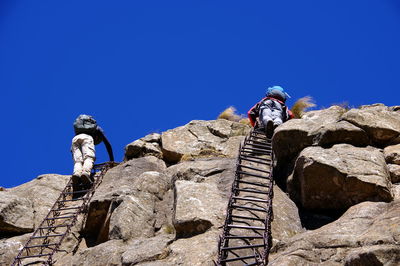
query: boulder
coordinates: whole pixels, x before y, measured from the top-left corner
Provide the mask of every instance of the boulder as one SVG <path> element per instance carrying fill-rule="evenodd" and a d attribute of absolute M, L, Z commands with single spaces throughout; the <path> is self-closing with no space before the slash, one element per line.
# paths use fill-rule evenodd
<path fill-rule="evenodd" d="M 370 142 L 366 133 L 363 129 L 357 127 L 346 121 L 341 121 L 341 117 L 346 111 L 345 109 L 339 106 L 332 106 L 331 108 L 315 111 L 306 112 L 301 119 L 292 119 L 283 124 L 276 129 L 273 139 L 273 144 L 274 152 L 279 162 L 284 163 L 298 155 L 303 149 L 309 146 L 316 145 L 327 147 L 341 143 L 347 143 L 356 146 L 366 146 Z"/>
<path fill-rule="evenodd" d="M 169 252 L 170 252 L 168 246 L 173 240 L 170 236 L 166 235 L 161 235 L 156 237 L 150 238 L 144 238 L 132 240 L 129 244 L 127 249 L 122 255 L 122 265 L 126 266 L 131 265 L 135 265 L 141 262 L 145 262 L 154 261 L 158 260 L 163 259 L 168 256 Z"/>
<path fill-rule="evenodd" d="M 302 206 L 307 209 L 329 209 L 344 210 L 351 206 L 364 201 L 388 201 L 392 200 L 390 178 L 382 152 L 374 147 L 360 148 L 354 147 L 348 144 L 338 144 L 329 149 L 325 149 L 321 147 L 309 147 L 303 150 L 296 161 L 294 173 L 288 181 L 288 191 L 292 198 L 301 203 Z"/>
<path fill-rule="evenodd" d="M 392 183 L 396 183 L 400 182 L 400 165 L 396 164 L 388 164 L 388 169 L 390 173 L 391 181 Z"/>
<path fill-rule="evenodd" d="M 190 181 L 181 181 L 179 180 L 175 182 L 174 195 L 175 200 L 174 207 L 174 213 L 173 222 L 176 232 L 177 238 L 187 237 L 203 233 L 213 226 L 221 226 L 225 217 L 226 202 L 222 198 L 216 184 L 202 183 L 197 183 Z"/>
<path fill-rule="evenodd" d="M 33 219 L 34 215 L 31 201 L 27 199 L 16 196 L 4 191 L 0 191 L 0 236 L 18 235 L 33 231 L 34 226 Z"/>
<path fill-rule="evenodd" d="M 381 265 L 396 265 L 400 258 L 400 250 L 398 246 L 398 242 L 400 238 L 400 201 L 396 201 L 390 203 L 376 202 L 367 202 L 361 203 L 350 208 L 344 215 L 334 222 L 315 230 L 305 232 L 297 235 L 284 242 L 279 243 L 273 247 L 269 265 Z M 368 262 L 375 262 L 371 264 Z"/>
<path fill-rule="evenodd" d="M 376 105 L 364 106 L 360 107 L 360 109 L 352 109 L 344 114 L 342 117 L 342 119 L 351 123 L 356 126 L 361 128 L 365 130 L 374 143 L 378 145 L 390 144 L 394 140 L 399 136 L 400 132 L 400 117 L 399 113 L 394 111 L 389 107 L 387 107 L 382 104 L 374 104 Z"/>
<path fill-rule="evenodd" d="M 150 172 L 162 172 L 166 170 L 165 162 L 153 156 L 148 156 L 130 160 L 111 169 L 104 176 L 102 182 L 96 191 L 90 203 L 86 223 L 83 231 L 89 246 L 97 245 L 111 239 L 128 239 L 139 236 L 152 236 L 154 231 L 153 227 L 148 225 L 154 221 L 154 207 L 157 197 L 147 191 L 150 190 L 143 182 L 138 182 L 138 179 L 142 181 L 147 176 L 142 174 Z M 161 193 L 158 188 L 162 189 L 163 185 L 161 187 L 155 186 L 154 194 Z M 131 225 L 134 221 L 137 227 Z M 137 228 L 144 225 L 144 229 Z"/>
<path fill-rule="evenodd" d="M 163 157 L 168 163 L 175 163 L 181 160 L 183 156 L 191 158 L 206 157 L 214 157 L 218 156 L 227 157 L 236 157 L 240 143 L 246 134 L 250 131 L 250 127 L 243 124 L 222 119 L 211 121 L 205 121 L 195 120 L 184 126 L 173 129 L 162 133 L 161 138 Z"/>
<path fill-rule="evenodd" d="M 172 183 L 171 179 L 168 175 L 155 171 L 149 171 L 141 174 L 140 176 L 133 180 L 132 186 L 136 188 L 139 191 L 143 192 L 147 192 L 156 196 L 157 196 L 157 198 L 161 200 L 166 192 L 172 188 Z"/>
<path fill-rule="evenodd" d="M 78 251 L 75 255 L 60 263 L 62 265 L 86 266 L 99 265 L 121 265 L 121 256 L 125 251 L 127 247 L 125 243 L 121 240 L 111 240 L 104 243 L 98 245 L 94 247 L 88 248 Z"/>
<path fill-rule="evenodd" d="M 162 158 L 162 152 L 160 144 L 161 142 L 161 135 L 157 133 L 153 133 L 144 137 L 129 144 L 125 147 L 125 150 L 124 161 L 130 160 L 130 159 L 142 157 L 147 156 L 154 156 L 160 158 Z"/>
<path fill-rule="evenodd" d="M 276 243 L 280 241 L 286 240 L 296 235 L 305 231 L 305 230 L 302 226 L 300 218 L 298 209 L 294 202 L 277 186 L 275 184 L 274 188 L 273 209 L 273 213 L 274 217 L 271 225 L 272 233 L 273 243 Z"/>
<path fill-rule="evenodd" d="M 394 200 L 400 200 L 400 184 L 395 184 L 393 185 L 392 186 L 392 192 L 394 196 Z"/>
<path fill-rule="evenodd" d="M 209 266 L 214 266 L 213 260 L 216 260 L 216 257 L 218 248 L 219 230 L 210 230 L 203 234 L 191 237 L 192 238 L 179 239 L 174 242 L 169 246 L 170 250 L 170 254 L 166 260 L 164 265 L 174 265 Z"/>
<path fill-rule="evenodd" d="M 32 234 L 24 234 L 24 235 L 12 237 L 7 239 L 3 238 L 4 239 L 0 239 L 0 265 L 10 265 L 13 263 L 14 259 L 27 241 L 31 235 Z"/>
<path fill-rule="evenodd" d="M 386 162 L 392 164 L 396 164 L 400 165 L 400 144 L 396 144 L 398 145 L 393 145 L 385 147 L 384 150 L 384 154 Z"/>
<path fill-rule="evenodd" d="M 64 189 L 68 182 L 71 176 L 67 175 L 48 174 L 44 175 L 40 175 L 35 179 L 29 182 L 13 188 L 6 191 L 9 193 L 21 198 L 31 201 L 31 207 L 34 215 L 32 220 L 35 228 L 39 225 L 46 216 L 63 189 Z"/>
<path fill-rule="evenodd" d="M 148 193 L 141 193 L 135 196 L 129 195 L 121 198 L 121 204 L 112 211 L 109 224 L 109 239 L 121 239 L 125 241 L 133 238 L 142 237 L 152 237 L 154 234 L 154 230 L 153 226 L 155 217 L 154 214 L 154 196 Z"/>
<path fill-rule="evenodd" d="M 122 195 L 131 195 L 138 191 L 137 187 L 132 185 L 143 173 L 151 171 L 160 172 L 160 173 L 166 170 L 166 166 L 164 162 L 158 158 L 152 156 L 148 156 L 130 160 L 119 165 L 111 169 L 106 173 L 100 186 L 97 188 L 93 198 L 94 202 L 96 200 L 112 199 Z"/>
<path fill-rule="evenodd" d="M 218 183 L 224 178 L 220 175 L 227 174 L 230 182 L 229 187 L 231 187 L 232 177 L 234 174 L 235 165 L 236 161 L 235 159 L 221 158 L 209 158 L 207 159 L 199 159 L 192 161 L 185 161 L 175 165 L 171 166 L 167 169 L 166 174 L 173 180 L 185 180 L 197 182 L 211 182 Z"/>
<path fill-rule="evenodd" d="M 367 133 L 362 129 L 346 121 L 340 121 L 331 123 L 318 127 L 315 131 L 310 133 L 311 136 L 313 136 L 313 143 L 319 146 L 328 147 L 340 143 L 348 143 L 358 147 L 367 146 L 370 142 Z"/>

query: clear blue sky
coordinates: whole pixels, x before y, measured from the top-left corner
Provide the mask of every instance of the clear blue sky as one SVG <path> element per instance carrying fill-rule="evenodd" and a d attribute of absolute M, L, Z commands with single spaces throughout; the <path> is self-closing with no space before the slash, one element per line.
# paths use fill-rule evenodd
<path fill-rule="evenodd" d="M 350 0 L 210 1 L 99 1 L 65 1 L 43 0 L 38 1 L 0 0 L 0 81 L 1 139 L 2 145 L 0 186 L 10 187 L 29 181 L 40 174 L 51 173 L 70 174 L 72 170 L 70 144 L 73 133 L 72 122 L 79 113 L 93 114 L 105 131 L 113 146 L 116 159 L 121 161 L 125 145 L 152 132 L 160 132 L 182 125 L 194 119 L 213 119 L 228 106 L 233 105 L 243 114 L 263 96 L 266 86 L 281 85 L 293 96 L 289 105 L 302 96 L 312 95 L 319 107 L 346 101 L 355 106 L 380 102 L 389 105 L 399 105 L 400 71 L 400 2 L 396 0 Z M 98 148 L 98 162 L 108 160 L 102 143 Z"/>

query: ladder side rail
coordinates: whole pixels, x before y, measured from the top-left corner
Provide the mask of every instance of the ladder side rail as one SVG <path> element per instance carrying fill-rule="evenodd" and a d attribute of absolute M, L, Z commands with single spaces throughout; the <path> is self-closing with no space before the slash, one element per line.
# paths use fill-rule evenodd
<path fill-rule="evenodd" d="M 53 263 L 52 258 L 56 251 L 58 251 L 60 246 L 64 239 L 70 232 L 71 228 L 74 226 L 77 221 L 78 217 L 78 214 L 82 212 L 88 204 L 93 196 L 95 191 L 95 190 L 101 182 L 103 177 L 106 172 L 107 171 L 104 171 L 105 168 L 109 169 L 108 166 L 110 166 L 106 163 L 102 165 L 100 169 L 100 173 L 97 178 L 88 192 L 88 196 L 85 196 L 84 200 L 83 200 L 79 209 L 74 216 L 70 224 L 67 225 L 67 228 L 65 232 L 56 245 L 56 246 L 51 253 L 48 260 L 47 261 L 47 265 L 52 265 Z M 95 169 L 94 170 L 94 174 L 96 174 Z"/>
<path fill-rule="evenodd" d="M 14 266 L 18 257 L 21 257 L 22 253 L 27 249 L 24 247 L 28 246 L 33 239 L 33 237 L 35 237 L 37 233 L 41 231 L 43 229 L 40 229 L 45 223 L 50 216 L 52 212 L 55 208 L 57 203 L 59 202 L 61 198 L 65 197 L 64 191 L 65 192 L 66 192 L 71 188 L 72 182 L 72 177 L 71 177 L 68 182 L 66 186 L 60 194 L 56 201 L 53 205 L 49 212 L 48 212 L 46 216 L 35 230 L 33 233 L 24 245 L 17 255 L 13 263 L 12 262 L 12 266 Z"/>

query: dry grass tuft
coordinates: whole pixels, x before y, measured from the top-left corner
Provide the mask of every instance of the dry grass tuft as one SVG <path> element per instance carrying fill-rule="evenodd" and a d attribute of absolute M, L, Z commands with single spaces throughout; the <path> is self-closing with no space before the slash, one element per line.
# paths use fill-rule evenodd
<path fill-rule="evenodd" d="M 349 103 L 350 102 L 346 101 L 339 103 L 335 103 L 330 106 L 338 106 L 346 110 L 347 111 L 351 109 L 352 108 Z"/>
<path fill-rule="evenodd" d="M 225 119 L 231 121 L 238 122 L 245 118 L 241 115 L 238 115 L 236 112 L 236 108 L 232 106 L 230 106 L 221 113 L 220 114 L 217 119 Z"/>
<path fill-rule="evenodd" d="M 241 118 L 243 119 L 239 120 L 239 123 L 246 125 L 251 126 L 250 120 L 247 118 Z"/>
<path fill-rule="evenodd" d="M 292 107 L 291 110 L 295 118 L 301 118 L 302 116 L 306 111 L 308 109 L 312 107 L 316 106 L 312 97 L 308 96 L 304 97 L 303 97 L 297 100 Z"/>

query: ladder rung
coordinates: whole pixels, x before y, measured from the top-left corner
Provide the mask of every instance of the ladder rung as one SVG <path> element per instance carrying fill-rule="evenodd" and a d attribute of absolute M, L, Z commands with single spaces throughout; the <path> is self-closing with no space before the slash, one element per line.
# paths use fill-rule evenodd
<path fill-rule="evenodd" d="M 250 141 L 258 145 L 260 145 L 267 146 L 272 148 L 271 144 L 266 142 L 262 142 L 255 140 L 251 140 L 250 138 L 249 143 Z"/>
<path fill-rule="evenodd" d="M 58 203 L 66 202 L 70 202 L 84 200 L 88 197 L 82 197 L 80 198 L 73 199 L 67 200 L 62 200 L 56 202 Z"/>
<path fill-rule="evenodd" d="M 230 262 L 235 261 L 248 259 L 253 258 L 255 259 L 255 256 L 245 256 L 243 257 L 239 257 L 227 259 L 221 260 L 221 262 Z"/>
<path fill-rule="evenodd" d="M 260 199 L 256 198 L 242 197 L 233 196 L 233 199 L 240 200 L 244 200 L 248 201 L 259 202 L 268 203 L 268 200 Z"/>
<path fill-rule="evenodd" d="M 264 170 L 257 168 L 241 164 L 237 165 L 244 168 L 251 169 L 257 171 L 258 171 L 269 174 L 271 172 L 269 171 Z"/>
<path fill-rule="evenodd" d="M 265 227 L 252 226 L 236 225 L 230 225 L 229 223 L 228 227 L 233 228 L 243 229 L 256 230 L 265 230 Z"/>
<path fill-rule="evenodd" d="M 240 157 L 250 158 L 259 160 L 269 162 L 271 162 L 271 159 L 269 158 L 265 158 L 257 156 L 254 156 L 246 154 L 247 155 L 243 155 Z"/>
<path fill-rule="evenodd" d="M 267 210 L 262 208 L 257 208 L 244 206 L 232 204 L 232 206 L 231 204 L 232 208 L 244 209 L 249 210 L 264 212 L 267 212 Z"/>
<path fill-rule="evenodd" d="M 36 248 L 41 247 L 54 246 L 58 244 L 52 243 L 48 244 L 38 245 L 31 246 L 27 246 L 23 248 L 29 249 L 27 248 Z"/>
<path fill-rule="evenodd" d="M 249 159 L 245 157 L 242 157 L 241 155 L 240 160 L 250 161 L 251 162 L 263 164 L 267 164 L 266 163 L 265 161 L 259 161 L 251 159 Z"/>
<path fill-rule="evenodd" d="M 52 210 L 50 211 L 54 212 L 58 211 L 73 210 L 82 208 L 80 207 L 69 207 L 68 208 L 64 208 Z"/>
<path fill-rule="evenodd" d="M 91 189 L 86 189 L 88 190 L 84 190 L 69 192 L 61 192 L 64 194 L 72 194 L 85 193 L 91 191 Z"/>
<path fill-rule="evenodd" d="M 264 176 L 256 174 L 251 173 L 249 172 L 241 171 L 237 171 L 238 174 L 241 174 L 250 176 L 257 177 L 265 179 L 269 179 L 269 176 Z"/>
<path fill-rule="evenodd" d="M 223 247 L 222 250 L 236 250 L 240 249 L 253 248 L 251 249 L 255 248 L 264 247 L 266 246 L 263 244 L 259 244 L 255 245 L 251 245 L 243 246 L 227 247 Z"/>
<path fill-rule="evenodd" d="M 252 236 L 225 236 L 225 238 L 230 239 L 262 239 L 265 237 L 258 235 L 254 235 Z"/>
<path fill-rule="evenodd" d="M 15 259 L 24 259 L 28 258 L 41 257 L 50 256 L 53 254 L 49 253 L 47 254 L 43 254 L 33 255 L 18 257 Z"/>
<path fill-rule="evenodd" d="M 266 220 L 264 219 L 253 217 L 242 216 L 236 215 L 231 215 L 232 218 L 244 219 L 251 220 L 255 220 L 264 222 Z"/>
<path fill-rule="evenodd" d="M 260 137 L 255 135 L 251 135 L 250 139 L 258 139 L 263 140 L 269 142 L 271 142 L 271 140 L 267 138 L 266 137 L 264 132 L 263 135 L 264 133 L 264 137 Z"/>
<path fill-rule="evenodd" d="M 234 190 L 245 192 L 260 194 L 266 194 L 266 195 L 270 193 L 267 191 L 263 191 L 250 189 L 246 189 L 234 188 Z"/>
<path fill-rule="evenodd" d="M 257 151 L 251 150 L 244 148 L 243 147 L 240 151 L 240 155 L 245 156 L 249 154 L 265 155 L 269 155 L 270 157 L 271 153 L 272 152 L 267 152 Z"/>
<path fill-rule="evenodd" d="M 59 237 L 65 235 L 63 234 L 55 234 L 53 235 L 39 236 L 31 237 L 31 239 L 48 238 L 49 237 Z"/>
<path fill-rule="evenodd" d="M 43 229 L 50 229 L 63 227 L 67 227 L 69 225 L 59 225 L 55 226 L 41 227 L 37 228 L 38 230 Z"/>
<path fill-rule="evenodd" d="M 269 186 L 266 184 L 257 183 L 251 182 L 240 180 L 236 181 L 239 183 L 248 184 L 256 186 L 268 188 Z"/>
<path fill-rule="evenodd" d="M 244 149 L 253 151 L 266 152 L 270 153 L 271 151 L 268 149 L 251 148 L 249 147 L 244 146 L 242 149 L 243 151 Z"/>
<path fill-rule="evenodd" d="M 63 219 L 67 219 L 76 217 L 76 215 L 72 215 L 74 216 L 64 216 L 49 218 L 44 219 L 46 220 L 52 220 Z"/>

